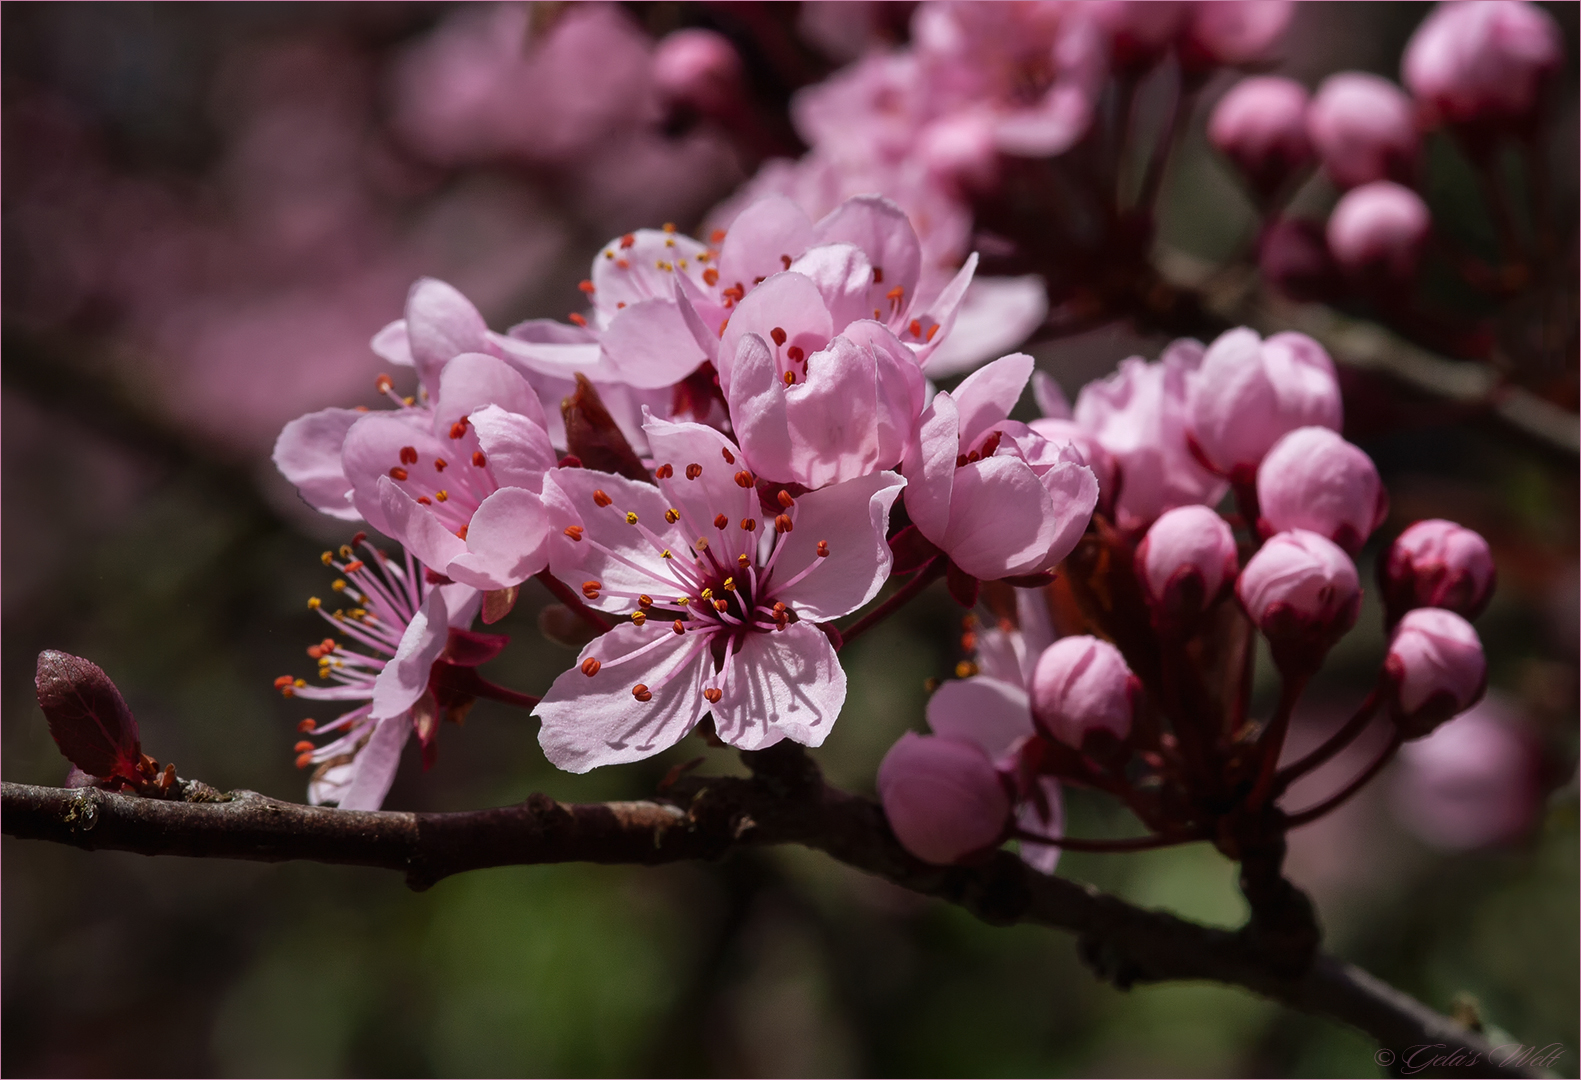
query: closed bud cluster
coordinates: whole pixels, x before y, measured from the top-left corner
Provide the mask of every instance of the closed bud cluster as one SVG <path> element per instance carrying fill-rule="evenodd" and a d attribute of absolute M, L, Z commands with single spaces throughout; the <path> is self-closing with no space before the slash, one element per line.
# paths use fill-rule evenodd
<path fill-rule="evenodd" d="M 1128 736 L 1142 687 L 1115 645 L 1087 635 L 1061 638 L 1043 652 L 1033 671 L 1031 693 L 1034 722 L 1045 734 L 1077 750 L 1095 733 L 1103 733 L 1117 742 Z"/>
<path fill-rule="evenodd" d="M 1269 641 L 1276 665 L 1289 674 L 1315 671 L 1329 647 L 1353 626 L 1360 610 L 1361 594 L 1356 568 L 1345 552 L 1327 538 L 1306 530 L 1294 530 L 1273 536 L 1244 566 L 1237 583 L 1237 594 L 1247 614 Z"/>
<path fill-rule="evenodd" d="M 1239 568 L 1234 537 L 1229 525 L 1209 507 L 1196 505 L 1173 509 L 1158 517 L 1138 547 L 1135 558 L 1136 574 L 1153 613 L 1155 624 L 1161 628 L 1185 626 L 1218 600 L 1233 581 Z"/>
<path fill-rule="evenodd" d="M 1354 556 L 1387 514 L 1387 495 L 1369 455 L 1326 427 L 1303 427 L 1285 436 L 1271 450 L 1257 471 L 1257 491 L 1264 534 L 1302 529 L 1322 535 Z"/>
<path fill-rule="evenodd" d="M 1379 565 L 1379 577 L 1388 620 L 1392 626 L 1412 609 L 1423 607 L 1443 608 L 1470 620 L 1481 613 L 1491 597 L 1497 579 L 1491 549 L 1484 538 L 1472 530 L 1446 520 L 1432 519 L 1417 522 L 1401 533 Z"/>
<path fill-rule="evenodd" d="M 944 737 L 908 732 L 892 747 L 878 768 L 877 789 L 892 829 L 904 847 L 916 857 L 937 865 L 947 865 L 997 845 L 1010 825 L 1012 806 L 1009 789 L 985 751 L 974 743 Z"/>
<path fill-rule="evenodd" d="M 1464 618 L 1450 611 L 1435 608 L 1422 608 L 1407 613 L 1395 629 L 1384 666 L 1393 687 L 1395 720 L 1405 738 L 1419 738 L 1476 703 L 1486 690 L 1487 665 L 1478 634 Z"/>

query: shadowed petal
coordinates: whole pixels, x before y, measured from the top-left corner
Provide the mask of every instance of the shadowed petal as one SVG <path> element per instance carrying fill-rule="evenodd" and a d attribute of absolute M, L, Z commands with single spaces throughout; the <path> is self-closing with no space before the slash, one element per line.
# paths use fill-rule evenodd
<path fill-rule="evenodd" d="M 795 529 L 786 537 L 773 573 L 778 580 L 787 580 L 816 562 L 817 566 L 803 580 L 788 588 L 767 587 L 775 598 L 793 606 L 802 617 L 824 622 L 856 610 L 878 593 L 889 574 L 893 556 L 886 540 L 889 513 L 906 480 L 892 472 L 880 472 L 806 494 L 796 500 Z M 827 541 L 830 554 L 820 560 L 816 553 L 818 541 Z"/>
<path fill-rule="evenodd" d="M 371 715 L 376 719 L 386 719 L 406 713 L 427 690 L 432 666 L 444 648 L 449 635 L 449 618 L 444 595 L 437 589 L 431 591 L 408 625 L 393 658 L 387 662 L 376 678 L 374 684 Z"/>
<path fill-rule="evenodd" d="M 547 542 L 548 516 L 538 495 L 522 488 L 505 487 L 489 495 L 474 513 L 467 530 L 466 550 L 443 565 L 448 576 L 482 590 L 506 588 L 520 583 L 546 567 L 548 556 Z"/>
<path fill-rule="evenodd" d="M 846 698 L 846 678 L 827 635 L 809 622 L 798 622 L 771 633 L 746 635 L 732 658 L 730 670 L 722 674 L 722 700 L 713 706 L 716 732 L 723 741 L 742 750 L 762 749 L 787 738 L 807 746 L 820 746 L 831 731 Z"/>
<path fill-rule="evenodd" d="M 977 676 L 961 680 L 949 680 L 940 685 L 927 703 L 927 721 L 935 734 L 974 743 L 979 746 L 994 760 L 1000 758 L 1016 740 L 1034 733 L 1028 693 L 1020 687 L 987 676 Z"/>
<path fill-rule="evenodd" d="M 367 744 L 358 752 L 353 765 L 355 774 L 339 805 L 344 810 L 379 810 L 393 782 L 404 746 L 412 731 L 410 713 L 403 714 L 379 721 Z"/>
<path fill-rule="evenodd" d="M 503 359 L 482 353 L 464 353 L 445 364 L 440 381 L 440 391 L 435 413 L 434 430 L 444 433 L 455 422 L 484 406 L 493 405 L 528 418 L 542 428 L 545 424 L 545 415 L 540 401 L 527 380 Z"/>
<path fill-rule="evenodd" d="M 343 520 L 358 521 L 362 516 L 351 503 L 352 485 L 347 478 L 342 462 L 342 448 L 351 426 L 367 415 L 354 409 L 330 408 L 302 416 L 285 425 L 275 443 L 273 461 L 283 476 L 296 487 L 303 500 L 316 510 Z"/>
<path fill-rule="evenodd" d="M 556 467 L 557 457 L 545 429 L 525 415 L 507 411 L 497 406 L 490 405 L 473 412 L 469 418 L 486 461 L 486 467 L 499 487 L 517 487 L 536 492 L 541 489 L 545 473 Z M 461 463 L 460 468 L 469 467 L 468 463 Z"/>

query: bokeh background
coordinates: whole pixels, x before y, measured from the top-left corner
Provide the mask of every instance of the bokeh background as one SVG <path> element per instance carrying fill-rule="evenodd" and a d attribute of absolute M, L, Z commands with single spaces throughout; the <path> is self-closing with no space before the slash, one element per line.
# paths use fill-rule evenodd
<path fill-rule="evenodd" d="M 34 657 L 46 646 L 93 657 L 119 684 L 139 718 L 146 750 L 213 785 L 304 798 L 290 750 L 303 709 L 269 688 L 323 632 L 303 601 L 329 583 L 317 553 L 350 531 L 307 511 L 271 469 L 267 450 L 284 420 L 327 404 L 373 403 L 378 362 L 366 345 L 421 273 L 453 281 L 498 325 L 572 311 L 591 251 L 611 234 L 667 220 L 692 229 L 771 153 L 797 152 L 788 123 L 752 143 L 657 105 L 643 65 L 655 38 L 684 25 L 718 29 L 739 48 L 757 101 L 773 108 L 874 42 L 904 40 L 908 5 L 873 5 L 857 39 L 791 4 L 655 4 L 460 9 L 420 5 L 6 5 L 0 14 L 3 61 L 3 746 L 5 779 L 56 785 L 66 774 L 32 696 Z M 4 840 L 2 1070 L 9 1075 L 1377 1075 L 1371 1043 L 1354 1032 L 1215 985 L 1109 988 L 1081 967 L 1071 937 L 1029 928 L 995 929 L 799 849 L 742 853 L 718 864 L 647 869 L 559 866 L 473 872 L 414 895 L 389 873 L 298 864 L 270 866 L 92 853 Z M 1332 949 L 1442 1010 L 1471 1009 L 1513 1041 L 1563 1044 L 1561 1075 L 1577 1075 L 1577 467 L 1576 456 L 1428 407 L 1350 433 L 1374 456 L 1394 499 L 1385 539 L 1419 516 L 1449 516 L 1483 532 L 1495 546 L 1501 590 L 1479 626 L 1491 663 L 1490 711 L 1527 749 L 1526 825 L 1485 843 L 1413 821 L 1410 768 L 1398 764 L 1343 811 L 1292 836 L 1290 874 L 1316 898 Z M 409 755 L 386 806 L 440 811 L 504 804 L 538 791 L 569 800 L 643 797 L 672 764 L 705 754 L 711 771 L 740 768 L 693 737 L 654 761 L 573 778 L 545 764 L 528 716 L 483 701 L 460 729 L 446 728 L 431 772 Z M 836 784 L 870 792 L 878 760 L 903 730 L 921 727 L 927 681 L 955 670 L 961 615 L 939 588 L 846 653 L 852 691 L 842 721 L 816 756 Z M 1219 926 L 1244 918 L 1232 863 L 1200 845 L 1139 856 L 1067 855 L 1059 872 Z M 466 127 L 418 90 L 435 68 L 464 83 L 480 25 L 505 19 L 520 42 L 574 16 L 580 25 L 559 66 L 523 78 L 519 110 Z M 1425 5 L 1302 4 L 1279 69 L 1311 85 L 1341 67 L 1396 75 L 1399 53 Z M 1252 226 L 1247 204 L 1201 137 L 1201 110 L 1165 184 L 1164 241 L 1206 260 L 1233 250 Z M 1302 738 L 1362 697 L 1385 647 L 1373 601 L 1333 657 L 1296 734 Z M 1067 392 L 1164 342 L 1116 324 L 1035 350 Z M 533 584 L 504 626 L 514 640 L 488 675 L 539 693 L 573 656 L 536 630 L 546 595 Z M 1571 55 L 1553 128 L 1562 206 L 1575 207 L 1575 5 L 1554 5 Z M 1467 176 L 1445 167 L 1433 210 L 1473 242 L 1492 243 Z M 1071 796 L 1074 831 L 1126 828 L 1102 800 Z M 1361 558 L 1369 583 L 1378 537 Z"/>

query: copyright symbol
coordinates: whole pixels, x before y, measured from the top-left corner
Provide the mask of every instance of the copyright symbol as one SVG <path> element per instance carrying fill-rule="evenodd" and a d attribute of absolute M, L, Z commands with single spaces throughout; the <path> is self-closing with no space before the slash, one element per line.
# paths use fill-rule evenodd
<path fill-rule="evenodd" d="M 1392 1065 L 1396 1058 L 1395 1052 L 1386 1048 L 1382 1048 L 1375 1052 L 1373 1059 L 1376 1065 L 1382 1068 L 1386 1068 Z"/>

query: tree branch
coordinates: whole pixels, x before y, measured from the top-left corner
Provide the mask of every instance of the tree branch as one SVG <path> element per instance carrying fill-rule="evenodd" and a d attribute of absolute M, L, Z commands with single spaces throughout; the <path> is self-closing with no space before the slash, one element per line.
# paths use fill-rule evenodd
<path fill-rule="evenodd" d="M 654 864 L 721 857 L 738 846 L 798 843 L 919 893 L 956 903 L 994 925 L 1028 922 L 1076 932 L 1084 959 L 1103 977 L 1121 986 L 1172 979 L 1210 980 L 1243 987 L 1288 1006 L 1352 1024 L 1399 1054 L 1425 1042 L 1486 1055 L 1490 1047 L 1479 1036 L 1348 964 L 1321 953 L 1301 975 L 1287 975 L 1244 933 L 1207 928 L 1158 911 L 1144 910 L 1088 886 L 1033 871 L 1012 854 L 1000 851 L 975 866 L 935 867 L 913 858 L 893 838 L 878 804 L 824 785 L 816 767 L 798 747 L 782 746 L 743 756 L 754 769 L 752 778 L 682 777 L 664 800 L 564 805 L 537 793 L 518 806 L 459 813 L 358 812 L 284 803 L 247 790 L 220 795 L 189 781 L 182 786 L 190 801 L 147 798 L 98 790 L 3 784 L 3 832 L 14 837 L 46 840 L 82 848 L 276 862 L 296 859 L 399 870 L 413 889 L 424 889 L 453 874 L 485 867 L 579 861 L 612 864 Z"/>

